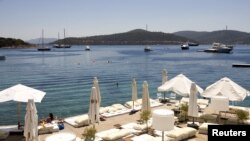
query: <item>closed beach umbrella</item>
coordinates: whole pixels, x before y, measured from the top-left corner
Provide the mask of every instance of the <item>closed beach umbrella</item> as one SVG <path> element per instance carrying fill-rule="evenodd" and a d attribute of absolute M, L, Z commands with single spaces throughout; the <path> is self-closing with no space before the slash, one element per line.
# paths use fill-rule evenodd
<path fill-rule="evenodd" d="M 194 117 L 199 117 L 198 116 L 198 112 L 197 101 L 197 91 L 196 84 L 194 83 L 192 83 L 191 86 L 189 99 L 188 112 L 188 116 L 189 116 L 193 117 L 193 124 L 194 122 Z"/>
<path fill-rule="evenodd" d="M 137 99 L 137 84 L 135 78 L 132 80 L 132 96 L 133 106 L 133 110 L 134 108 L 134 101 L 138 100 Z"/>
<path fill-rule="evenodd" d="M 99 104 L 97 90 L 95 87 L 92 87 L 92 89 L 90 98 L 89 113 L 88 111 L 89 120 L 90 124 L 95 124 L 96 122 L 99 123 Z"/>
<path fill-rule="evenodd" d="M 245 97 L 250 95 L 250 92 L 245 89 L 230 79 L 226 77 L 225 77 L 221 79 L 207 87 L 203 93 L 201 95 L 205 97 L 209 97 L 210 98 L 216 96 L 222 96 L 229 97 L 227 98 L 231 101 L 242 101 L 246 98 Z"/>
<path fill-rule="evenodd" d="M 38 119 L 36 107 L 34 102 L 35 101 L 30 99 L 27 104 L 26 111 L 25 119 L 24 130 L 24 135 L 26 139 L 26 141 L 38 141 Z"/>
<path fill-rule="evenodd" d="M 162 85 L 159 88 L 158 86 L 158 91 L 161 92 L 173 92 L 179 95 L 184 96 L 188 96 L 190 95 L 190 91 L 191 85 L 193 81 L 192 81 L 184 75 L 182 74 L 180 74 L 166 82 Z M 203 89 L 196 84 L 197 89 L 200 94 L 203 92 Z"/>
<path fill-rule="evenodd" d="M 94 77 L 93 83 L 93 87 L 95 87 L 97 92 L 97 96 L 99 103 L 99 107 L 101 104 L 101 96 L 100 92 L 99 83 L 97 77 Z"/>
<path fill-rule="evenodd" d="M 151 109 L 150 101 L 149 94 L 148 85 L 147 81 L 144 81 L 143 83 L 143 87 L 142 102 L 142 111 L 146 110 L 150 111 Z"/>
<path fill-rule="evenodd" d="M 163 69 L 162 74 L 162 83 L 163 85 L 166 81 L 167 82 L 168 77 L 167 74 L 167 70 L 165 69 Z"/>

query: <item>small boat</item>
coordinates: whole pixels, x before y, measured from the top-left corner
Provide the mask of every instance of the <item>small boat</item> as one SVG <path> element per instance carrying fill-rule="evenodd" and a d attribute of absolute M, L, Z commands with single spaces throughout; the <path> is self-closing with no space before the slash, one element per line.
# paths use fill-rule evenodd
<path fill-rule="evenodd" d="M 90 51 L 90 47 L 88 46 L 86 46 L 85 49 L 85 51 Z"/>
<path fill-rule="evenodd" d="M 234 47 L 228 47 L 224 44 L 220 43 L 213 43 L 211 48 L 209 49 L 204 50 L 204 52 L 215 53 L 231 53 L 231 52 L 233 48 Z"/>
<path fill-rule="evenodd" d="M 144 52 L 148 52 L 152 51 L 151 47 L 150 46 L 146 46 L 144 49 Z"/>
<path fill-rule="evenodd" d="M 51 49 L 52 48 L 46 47 L 44 45 L 44 30 L 42 30 L 42 46 L 37 48 L 38 51 L 50 51 Z"/>
<path fill-rule="evenodd" d="M 188 41 L 188 45 L 191 46 L 199 46 L 199 43 L 189 42 Z"/>
<path fill-rule="evenodd" d="M 182 50 L 188 50 L 189 48 L 189 47 L 188 43 L 184 43 L 186 44 L 182 44 L 181 47 Z"/>

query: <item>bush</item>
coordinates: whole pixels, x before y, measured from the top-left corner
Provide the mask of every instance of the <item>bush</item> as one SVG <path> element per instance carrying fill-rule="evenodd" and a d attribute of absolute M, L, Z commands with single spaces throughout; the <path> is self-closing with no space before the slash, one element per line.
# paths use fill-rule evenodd
<path fill-rule="evenodd" d="M 140 117 L 140 118 L 143 122 L 144 124 L 145 122 L 148 130 L 148 120 L 149 120 L 151 116 L 151 112 L 149 110 L 145 110 L 141 112 Z"/>
<path fill-rule="evenodd" d="M 249 119 L 249 112 L 248 111 L 240 110 L 235 110 L 236 116 L 237 114 L 238 123 L 244 123 L 244 119 L 245 120 Z"/>
<path fill-rule="evenodd" d="M 94 126 L 90 126 L 92 127 L 86 127 L 82 135 L 83 135 L 84 139 L 87 140 L 95 140 L 95 135 L 97 131 Z"/>

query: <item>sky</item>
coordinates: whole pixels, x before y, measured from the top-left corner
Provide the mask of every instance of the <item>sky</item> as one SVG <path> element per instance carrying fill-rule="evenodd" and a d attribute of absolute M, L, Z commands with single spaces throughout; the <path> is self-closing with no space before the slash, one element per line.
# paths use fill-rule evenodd
<path fill-rule="evenodd" d="M 145 29 L 148 24 L 148 31 L 160 31 L 168 33 L 172 33 L 178 31 L 188 30 L 199 31 L 208 31 L 223 30 L 227 28 L 233 30 L 237 30 L 246 32 L 250 32 L 250 20 L 249 16 L 250 12 L 250 0 L 0 0 L 0 37 L 6 37 L 17 38 L 27 40 L 41 37 L 42 29 L 44 29 L 44 38 L 57 38 L 59 32 L 62 39 L 64 27 L 66 31 L 66 37 L 83 37 L 97 35 L 101 35 L 125 32 L 135 29 Z"/>

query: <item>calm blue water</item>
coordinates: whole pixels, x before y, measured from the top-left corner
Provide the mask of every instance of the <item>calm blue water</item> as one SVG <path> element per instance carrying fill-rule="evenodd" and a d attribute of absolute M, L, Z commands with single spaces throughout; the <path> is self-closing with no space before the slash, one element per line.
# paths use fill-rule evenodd
<path fill-rule="evenodd" d="M 7 60 L 0 62 L 0 90 L 10 87 L 19 83 L 45 91 L 47 93 L 41 103 L 36 103 L 38 111 L 39 118 L 47 117 L 48 113 L 51 112 L 57 116 L 64 117 L 87 113 L 88 109 L 90 91 L 91 91 L 93 77 L 98 77 L 102 98 L 102 106 L 106 106 L 115 103 L 124 103 L 131 99 L 131 81 L 133 77 L 137 80 L 139 96 L 141 98 L 142 90 L 142 84 L 145 79 L 149 84 L 150 96 L 156 99 L 157 88 L 161 83 L 161 74 L 163 68 L 167 68 L 169 79 L 181 73 L 184 74 L 203 88 L 226 76 L 250 91 L 250 68 L 232 68 L 232 63 L 250 63 L 250 46 L 240 45 L 236 46 L 232 54 L 217 54 L 198 52 L 196 51 L 209 48 L 206 44 L 198 47 L 193 47 L 186 51 L 182 51 L 179 46 L 171 45 L 160 46 L 151 46 L 154 51 L 146 54 L 143 50 L 144 46 L 91 46 L 92 51 L 88 52 L 84 51 L 85 46 L 74 46 L 69 49 L 54 49 L 50 52 L 39 52 L 34 49 L 0 49 L 0 54 L 5 55 Z M 17 123 L 16 111 L 17 107 L 17 102 L 5 102 L 0 104 L 0 125 Z M 250 98 L 248 97 L 245 101 L 236 103 L 236 105 L 246 106 L 250 107 Z M 26 104 L 22 104 L 22 117 L 24 117 Z M 117 88 L 116 82 L 120 83 Z"/>

